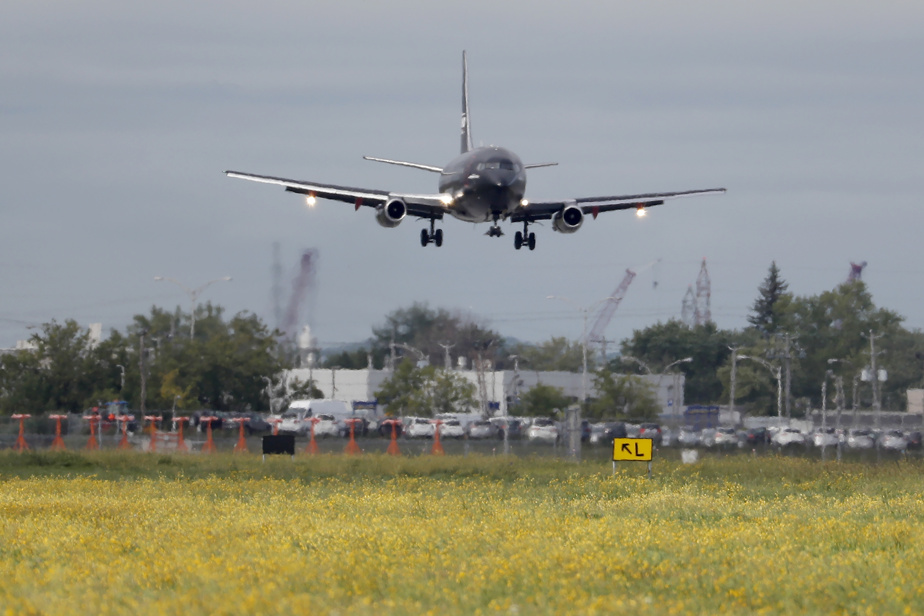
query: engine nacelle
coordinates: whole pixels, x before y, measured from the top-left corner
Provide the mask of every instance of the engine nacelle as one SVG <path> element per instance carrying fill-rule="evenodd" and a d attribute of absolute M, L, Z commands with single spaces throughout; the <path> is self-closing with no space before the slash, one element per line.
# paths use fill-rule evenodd
<path fill-rule="evenodd" d="M 552 225 L 555 231 L 566 233 L 573 233 L 581 227 L 584 219 L 584 215 L 581 209 L 575 205 L 571 205 L 566 207 L 552 216 Z"/>
<path fill-rule="evenodd" d="M 406 216 L 407 212 L 407 206 L 401 199 L 393 199 L 376 208 L 376 220 L 382 226 L 388 228 L 393 228 L 398 226 Z"/>

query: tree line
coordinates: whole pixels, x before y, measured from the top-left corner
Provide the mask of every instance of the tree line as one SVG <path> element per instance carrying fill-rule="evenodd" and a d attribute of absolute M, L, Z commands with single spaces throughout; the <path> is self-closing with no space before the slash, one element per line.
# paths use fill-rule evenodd
<path fill-rule="evenodd" d="M 875 305 L 863 281 L 848 282 L 814 296 L 794 296 L 773 262 L 750 309 L 747 328 L 724 331 L 712 323 L 690 327 L 674 319 L 637 330 L 620 344 L 618 356 L 604 358 L 595 347 L 589 353 L 592 384 L 600 395 L 584 404 L 588 416 L 649 416 L 657 411 L 652 392 L 632 376 L 648 370 L 660 374 L 670 365 L 684 376 L 686 403 L 727 404 L 729 395 L 732 350 L 787 370 L 794 416 L 820 404 L 821 383 L 836 375 L 851 383 L 870 362 L 872 335 L 879 366 L 888 370 L 888 380 L 881 384 L 884 408 L 903 409 L 905 389 L 921 385 L 924 374 L 924 333 L 904 328 L 901 315 Z M 73 320 L 47 322 L 29 338 L 33 347 L 0 355 L 0 412 L 79 411 L 112 399 L 126 400 L 131 408 L 239 410 L 269 410 L 271 394 L 278 402 L 283 370 L 298 366 L 299 356 L 293 342 L 246 311 L 227 318 L 222 308 L 209 303 L 196 307 L 194 337 L 190 337 L 190 313 L 153 307 L 148 315 L 135 315 L 130 325 L 97 342 Z M 474 387 L 443 369 L 447 361 L 489 369 L 580 372 L 582 365 L 582 342 L 556 336 L 534 345 L 505 337 L 474 315 L 416 303 L 386 315 L 367 341 L 352 349 L 323 354 L 320 365 L 342 369 L 389 368 L 395 372 L 379 393 L 381 401 L 410 414 L 430 414 L 440 410 L 478 407 Z M 756 361 L 736 362 L 736 404 L 753 414 L 775 414 L 777 385 L 770 371 Z M 511 402 L 513 412 L 537 415 L 575 403 L 551 386 L 539 385 Z M 871 386 L 861 381 L 857 388 L 860 407 L 871 406 Z M 297 396 L 324 396 L 314 383 L 299 383 Z"/>

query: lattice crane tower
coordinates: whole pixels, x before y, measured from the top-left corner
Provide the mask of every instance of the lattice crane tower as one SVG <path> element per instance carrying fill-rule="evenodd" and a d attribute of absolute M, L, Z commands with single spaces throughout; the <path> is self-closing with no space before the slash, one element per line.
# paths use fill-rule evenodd
<path fill-rule="evenodd" d="M 865 261 L 858 264 L 853 262 L 850 263 L 850 271 L 846 282 L 851 282 L 858 281 L 862 279 L 862 273 L 863 269 L 867 266 L 867 262 Z"/>
<path fill-rule="evenodd" d="M 706 259 L 703 258 L 701 269 L 696 282 L 695 325 L 703 325 L 712 321 L 711 316 L 711 282 L 706 264 Z"/>
<path fill-rule="evenodd" d="M 598 312 L 592 328 L 588 336 L 588 342 L 592 343 L 599 342 L 603 342 L 603 334 L 612 317 L 625 295 L 627 289 L 637 274 L 631 270 L 626 268 L 626 275 L 613 293 L 603 305 Z"/>

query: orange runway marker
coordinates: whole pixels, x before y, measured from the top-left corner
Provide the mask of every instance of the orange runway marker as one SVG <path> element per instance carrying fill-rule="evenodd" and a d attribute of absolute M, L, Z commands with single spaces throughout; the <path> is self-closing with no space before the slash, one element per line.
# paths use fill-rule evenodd
<path fill-rule="evenodd" d="M 14 446 L 15 450 L 20 452 L 28 450 L 30 449 L 24 437 L 24 420 L 32 416 L 29 414 L 15 414 L 10 417 L 19 420 L 19 432 L 18 437 Z"/>
<path fill-rule="evenodd" d="M 441 420 L 435 420 L 431 422 L 435 425 L 434 434 L 434 440 L 431 452 L 432 455 L 446 455 L 440 441 L 440 431 L 439 429 L 442 422 Z"/>
<path fill-rule="evenodd" d="M 350 428 L 350 435 L 349 440 L 345 448 L 345 453 L 349 455 L 357 455 L 361 454 L 361 450 L 355 440 L 355 425 L 363 420 L 356 418 L 344 420 L 348 423 Z"/>
<path fill-rule="evenodd" d="M 316 455 L 320 452 L 315 438 L 315 425 L 320 421 L 317 417 L 313 417 L 308 419 L 311 423 L 310 434 L 310 439 L 305 451 L 310 455 Z"/>
<path fill-rule="evenodd" d="M 395 419 L 384 420 L 384 424 L 391 424 L 391 441 L 386 451 L 389 455 L 400 456 L 401 452 L 397 442 L 397 427 L 401 422 Z"/>

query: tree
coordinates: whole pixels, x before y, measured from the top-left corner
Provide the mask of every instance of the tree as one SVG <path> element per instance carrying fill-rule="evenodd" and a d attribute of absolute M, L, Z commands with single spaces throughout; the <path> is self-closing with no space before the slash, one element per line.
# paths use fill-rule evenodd
<path fill-rule="evenodd" d="M 768 275 L 758 289 L 759 295 L 752 307 L 752 314 L 748 316 L 748 322 L 764 335 L 772 335 L 781 330 L 781 317 L 791 297 L 787 292 L 788 284 L 780 276 L 779 270 L 773 260 L 769 269 Z"/>
<path fill-rule="evenodd" d="M 615 374 L 606 369 L 600 369 L 594 373 L 594 387 L 598 394 L 598 398 L 591 403 L 587 411 L 587 417 L 592 418 L 646 419 L 657 418 L 660 412 L 656 396 L 651 385 L 636 376 Z"/>
<path fill-rule="evenodd" d="M 679 321 L 673 319 L 665 323 L 661 323 L 633 332 L 632 338 L 621 342 L 622 353 L 639 359 L 646 363 L 653 372 L 657 373 L 673 362 L 691 356 L 692 361 L 673 366 L 670 370 L 682 372 L 685 377 L 684 396 L 689 402 L 706 404 L 721 401 L 723 386 L 716 372 L 717 368 L 727 362 L 730 355 L 730 346 L 738 346 L 756 339 L 752 333 L 718 329 L 713 322 L 691 328 Z M 636 363 L 625 360 L 610 363 L 609 370 L 613 372 L 634 372 L 639 368 Z"/>
<path fill-rule="evenodd" d="M 551 339 L 538 345 L 525 344 L 521 343 L 514 346 L 511 351 L 519 357 L 521 361 L 525 362 L 530 370 L 539 371 L 556 371 L 581 372 L 583 368 L 583 348 L 580 342 L 572 342 L 564 337 L 552 337 Z M 589 365 L 593 366 L 593 356 L 588 356 Z"/>
<path fill-rule="evenodd" d="M 91 340 L 89 330 L 80 326 L 73 319 L 60 323 L 53 321 L 42 325 L 41 330 L 29 338 L 34 348 L 17 351 L 2 358 L 2 406 L 4 411 L 38 413 L 50 410 L 78 412 L 99 402 L 95 394 L 101 391 L 111 391 L 118 388 L 119 380 L 111 358 L 107 356 L 110 346 L 97 345 Z"/>
<path fill-rule="evenodd" d="M 539 383 L 520 395 L 520 403 L 516 412 L 525 416 L 550 416 L 557 410 L 563 410 L 576 400 L 564 394 L 563 389 L 553 386 Z"/>
<path fill-rule="evenodd" d="M 394 416 L 402 415 L 411 416 L 432 416 L 437 413 L 464 412 L 475 406 L 475 386 L 455 372 L 439 370 L 432 366 L 418 367 L 412 359 L 406 359 L 397 366 L 390 379 L 386 380 L 375 394 L 376 398 L 385 405 L 388 414 Z"/>
<path fill-rule="evenodd" d="M 791 324 L 791 331 L 799 346 L 798 369 L 793 370 L 792 393 L 794 397 L 808 397 L 815 404 L 820 404 L 820 389 L 827 370 L 832 369 L 844 371 L 845 367 L 829 364 L 827 359 L 840 359 L 853 369 L 845 373 L 851 376 L 870 363 L 868 334 L 871 330 L 880 338 L 876 346 L 886 354 L 877 363 L 890 371 L 889 380 L 883 384 L 883 394 L 894 396 L 896 405 L 903 392 L 920 378 L 920 366 L 913 356 L 921 337 L 902 327 L 903 318 L 893 311 L 876 307 L 864 281 L 853 281 L 840 284 L 834 289 L 814 296 L 794 298 L 787 310 L 786 318 Z"/>
<path fill-rule="evenodd" d="M 473 316 L 459 311 L 453 312 L 443 309 L 431 309 L 427 304 L 415 303 L 409 308 L 396 310 L 385 317 L 385 324 L 373 328 L 372 352 L 376 358 L 391 353 L 391 343 L 401 343 L 420 350 L 433 365 L 443 365 L 445 351 L 441 345 L 452 345 L 451 352 L 455 357 L 464 357 L 471 361 L 488 350 L 492 354 L 484 359 L 490 359 L 497 365 L 505 357 L 503 340 L 498 333 L 477 322 Z M 397 353 L 404 354 L 400 348 Z"/>

